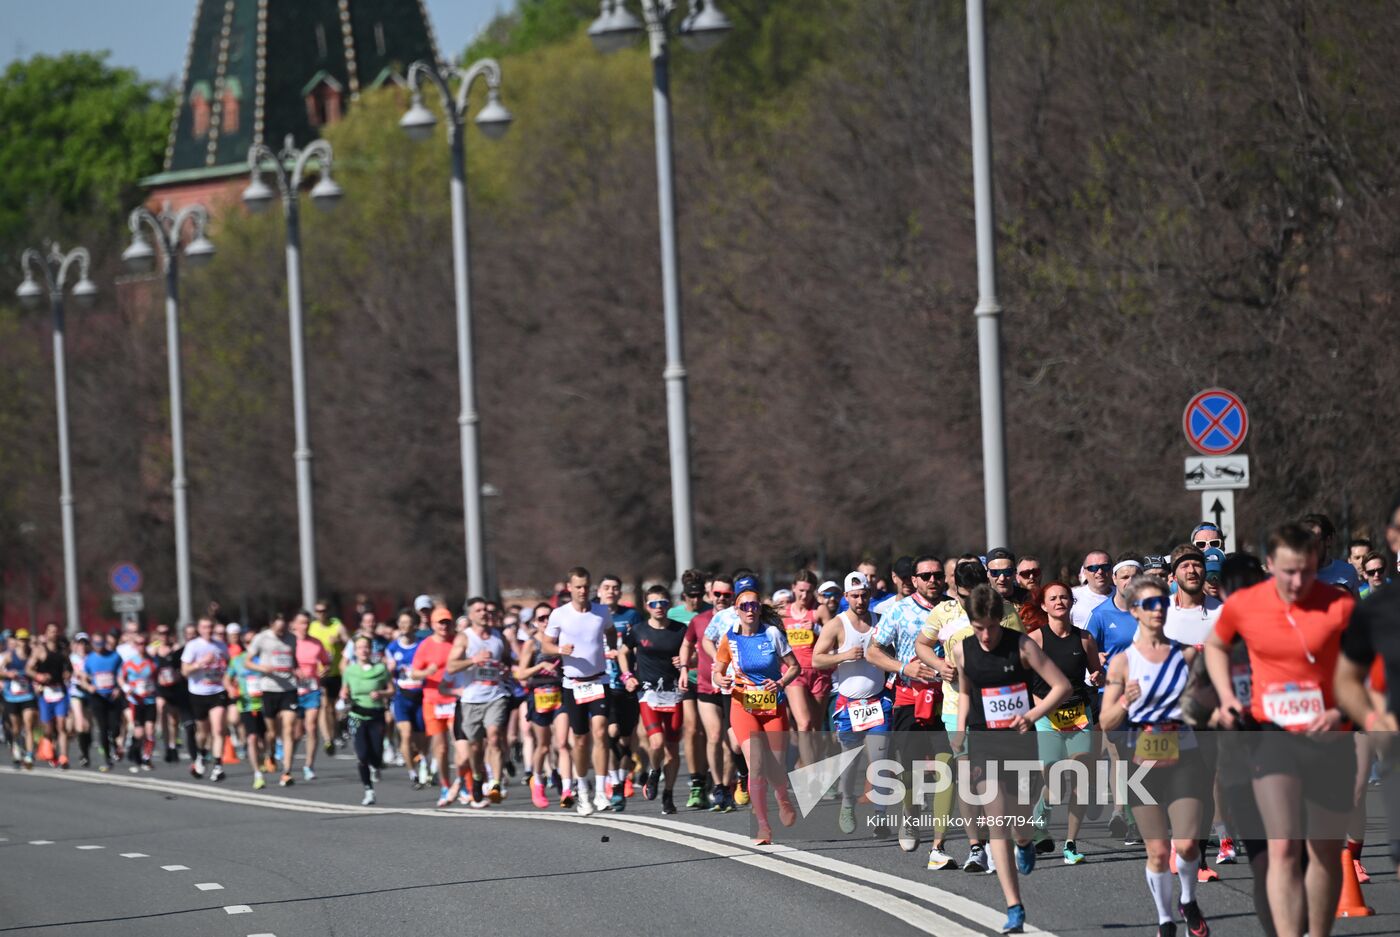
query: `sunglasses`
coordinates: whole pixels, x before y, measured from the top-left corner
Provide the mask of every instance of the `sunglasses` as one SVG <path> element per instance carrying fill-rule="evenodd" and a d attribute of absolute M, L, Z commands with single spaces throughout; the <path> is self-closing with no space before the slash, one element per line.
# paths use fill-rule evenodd
<path fill-rule="evenodd" d="M 1364 570 L 1365 576 L 1380 576 L 1385 574 L 1385 567 L 1378 567 L 1376 568 L 1369 568 Z"/>
<path fill-rule="evenodd" d="M 749 601 L 747 602 L 741 603 L 737 606 L 740 611 L 747 613 L 754 613 L 760 610 L 760 603 L 753 601 Z"/>
<path fill-rule="evenodd" d="M 316 614 L 326 614 L 328 609 L 324 608 L 318 608 L 314 610 Z"/>
<path fill-rule="evenodd" d="M 1084 566 L 1085 571 L 1091 573 L 1101 573 L 1109 571 L 1111 567 L 1106 563 L 1097 563 Z"/>
<path fill-rule="evenodd" d="M 1150 596 L 1133 602 L 1134 607 L 1140 608 L 1148 612 L 1154 612 L 1166 610 L 1170 601 L 1164 596 Z"/>
<path fill-rule="evenodd" d="M 934 571 L 918 572 L 913 573 L 914 578 L 923 580 L 938 579 L 944 579 L 945 575 L 942 570 L 932 570 Z"/>
<path fill-rule="evenodd" d="M 832 599 L 840 596 L 840 591 L 829 590 L 818 594 L 825 599 Z"/>
<path fill-rule="evenodd" d="M 647 607 L 656 609 L 669 607 L 670 603 L 671 604 L 669 600 L 655 600 L 647 602 Z"/>
<path fill-rule="evenodd" d="M 1037 567 L 1023 569 L 1018 571 L 1017 575 L 1026 578 L 1035 578 L 1040 576 L 1042 572 L 1041 568 Z"/>
<path fill-rule="evenodd" d="M 988 569 L 989 576 L 1000 578 L 1012 577 L 1015 573 L 1013 568 L 1007 567 L 1008 568 Z"/>
<path fill-rule="evenodd" d="M 1193 542 L 1197 548 L 1202 550 L 1210 548 L 1214 548 L 1218 549 L 1222 547 L 1223 543 L 1222 539 L 1217 538 L 1206 540 L 1197 540 Z"/>
<path fill-rule="evenodd" d="M 711 595 L 714 597 L 732 597 L 735 593 L 730 590 L 712 590 Z"/>

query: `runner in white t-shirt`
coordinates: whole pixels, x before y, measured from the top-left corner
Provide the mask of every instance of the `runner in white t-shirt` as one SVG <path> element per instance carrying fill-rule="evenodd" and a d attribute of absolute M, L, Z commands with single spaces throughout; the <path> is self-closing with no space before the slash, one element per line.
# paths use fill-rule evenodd
<path fill-rule="evenodd" d="M 1081 574 L 1084 583 L 1072 590 L 1074 600 L 1071 611 L 1071 620 L 1076 627 L 1085 628 L 1092 612 L 1115 593 L 1111 573 L 1111 559 L 1107 552 L 1100 550 L 1093 550 L 1086 554 L 1082 565 Z"/>
<path fill-rule="evenodd" d="M 224 678 L 230 658 L 226 643 L 213 639 L 214 620 L 206 616 L 197 620 L 197 636 L 186 644 L 181 656 L 182 672 L 187 679 L 191 710 L 195 721 L 198 752 L 190 768 L 192 776 L 203 777 L 206 761 L 212 761 L 211 780 L 222 781 L 224 774 L 221 758 L 225 733 L 225 711 L 229 701 L 224 685 Z"/>
<path fill-rule="evenodd" d="M 560 655 L 563 665 L 564 706 L 573 736 L 573 763 L 579 794 L 576 811 L 583 817 L 611 806 L 606 790 L 607 770 L 607 705 L 605 689 L 606 648 L 616 643 L 611 613 L 606 606 L 591 602 L 591 575 L 583 566 L 570 569 L 566 583 L 572 601 L 554 610 L 539 638 L 543 653 Z M 595 775 L 596 795 L 590 802 L 582 777 L 591 759 Z M 631 673 L 622 673 L 623 681 L 631 678 Z"/>
<path fill-rule="evenodd" d="M 1172 578 L 1177 587 L 1169 605 L 1164 631 L 1166 637 L 1187 646 L 1201 647 L 1213 629 L 1223 603 L 1205 593 L 1205 555 L 1192 545 L 1181 545 L 1174 550 L 1170 561 Z"/>

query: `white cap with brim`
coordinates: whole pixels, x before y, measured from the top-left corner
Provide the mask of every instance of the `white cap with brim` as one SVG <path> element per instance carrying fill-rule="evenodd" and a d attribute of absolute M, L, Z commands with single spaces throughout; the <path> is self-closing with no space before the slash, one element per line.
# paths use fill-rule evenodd
<path fill-rule="evenodd" d="M 424 594 L 420 594 L 414 601 L 414 610 L 419 611 L 431 610 L 434 604 L 431 596 Z"/>
<path fill-rule="evenodd" d="M 844 582 L 844 591 L 848 593 L 852 592 L 869 591 L 870 587 L 868 579 L 864 573 L 857 571 L 852 571 L 846 575 Z"/>

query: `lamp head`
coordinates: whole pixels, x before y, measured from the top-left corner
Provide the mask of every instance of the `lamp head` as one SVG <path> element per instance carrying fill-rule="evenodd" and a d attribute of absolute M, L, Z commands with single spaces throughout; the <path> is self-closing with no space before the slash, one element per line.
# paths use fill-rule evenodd
<path fill-rule="evenodd" d="M 185 247 L 184 254 L 191 267 L 196 268 L 205 266 L 213 257 L 215 253 L 215 246 L 201 233 Z"/>
<path fill-rule="evenodd" d="M 310 193 L 313 202 L 320 208 L 328 211 L 334 209 L 339 203 L 344 194 L 343 190 L 327 171 L 313 187 Z"/>
<path fill-rule="evenodd" d="M 44 295 L 44 289 L 32 276 L 27 269 L 25 278 L 16 291 L 16 295 L 23 307 L 27 309 L 33 309 L 38 307 Z"/>
<path fill-rule="evenodd" d="M 619 51 L 629 45 L 644 29 L 642 22 L 628 10 L 620 0 L 613 0 L 610 13 L 608 9 L 608 0 L 603 1 L 599 17 L 589 26 L 588 35 L 599 52 L 609 54 Z"/>
<path fill-rule="evenodd" d="M 154 248 L 139 231 L 134 233 L 130 245 L 123 251 L 121 258 L 127 269 L 133 273 L 147 273 L 154 269 L 155 253 Z"/>
<path fill-rule="evenodd" d="M 98 295 L 98 288 L 87 276 L 83 276 L 74 286 L 72 294 L 79 304 L 88 308 L 94 304 Z"/>
<path fill-rule="evenodd" d="M 488 92 L 488 100 L 475 117 L 475 122 L 485 136 L 492 139 L 500 139 L 505 135 L 513 119 L 513 115 L 501 102 L 497 91 L 493 89 Z"/>
<path fill-rule="evenodd" d="M 419 142 L 429 139 L 433 134 L 437 121 L 435 115 L 423 103 L 420 95 L 415 92 L 409 109 L 400 120 L 399 125 L 412 140 Z"/>
<path fill-rule="evenodd" d="M 250 212 L 259 213 L 266 209 L 272 202 L 276 194 L 262 179 L 260 174 L 255 174 L 248 185 L 244 190 L 241 197 L 243 202 Z"/>
<path fill-rule="evenodd" d="M 733 28 L 731 21 L 717 7 L 714 0 L 692 0 L 690 15 L 683 20 L 679 28 L 680 40 L 692 51 L 703 52 L 708 51 L 718 46 Z"/>

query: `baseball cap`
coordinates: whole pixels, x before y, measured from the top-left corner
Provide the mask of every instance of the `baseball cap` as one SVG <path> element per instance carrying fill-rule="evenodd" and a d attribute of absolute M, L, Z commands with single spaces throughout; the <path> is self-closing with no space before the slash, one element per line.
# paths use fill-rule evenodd
<path fill-rule="evenodd" d="M 892 572 L 902 580 L 906 582 L 913 578 L 914 568 L 914 557 L 906 555 L 896 559 L 892 567 Z"/>
<path fill-rule="evenodd" d="M 818 594 L 826 594 L 832 592 L 840 592 L 841 588 L 839 584 L 832 580 L 828 580 L 821 583 L 817 590 Z"/>
<path fill-rule="evenodd" d="M 790 602 L 794 596 L 791 590 L 787 589 L 779 589 L 773 594 L 772 599 L 773 603 Z"/>
<path fill-rule="evenodd" d="M 241 633 L 242 629 L 241 625 L 236 622 L 230 622 L 226 628 L 226 633 Z"/>
<path fill-rule="evenodd" d="M 435 623 L 441 621 L 452 623 L 454 619 L 451 610 L 443 606 L 438 606 L 432 609 L 430 620 Z"/>
<path fill-rule="evenodd" d="M 73 638 L 74 642 L 90 642 L 90 637 L 86 632 L 80 631 L 75 634 Z"/>
<path fill-rule="evenodd" d="M 426 594 L 421 594 L 415 598 L 413 605 L 416 612 L 431 609 L 433 606 L 433 602 L 432 597 Z"/>
<path fill-rule="evenodd" d="M 1225 556 L 1224 552 L 1217 548 L 1211 547 L 1204 550 L 1204 561 L 1207 576 L 1220 574 Z"/>
<path fill-rule="evenodd" d="M 844 592 L 866 591 L 870 591 L 870 585 L 868 579 L 864 573 L 857 571 L 852 571 L 845 576 L 844 583 Z"/>
<path fill-rule="evenodd" d="M 30 632 L 24 628 L 20 628 L 15 632 L 14 637 L 18 640 L 26 640 L 31 637 Z"/>

